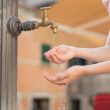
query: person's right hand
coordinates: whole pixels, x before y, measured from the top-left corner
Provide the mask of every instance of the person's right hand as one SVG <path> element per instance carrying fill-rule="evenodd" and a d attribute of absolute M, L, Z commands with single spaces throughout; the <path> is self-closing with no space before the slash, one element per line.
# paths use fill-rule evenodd
<path fill-rule="evenodd" d="M 47 74 L 49 73 L 44 73 L 43 76 L 49 81 L 54 84 L 59 85 L 67 85 L 76 80 L 80 79 L 82 77 L 87 75 L 88 73 L 87 69 L 86 71 L 87 67 L 85 66 L 73 66 L 64 71 L 55 75 Z"/>
<path fill-rule="evenodd" d="M 74 57 L 75 57 L 76 51 L 76 47 L 69 46 L 65 45 L 62 45 L 58 46 L 50 50 L 44 54 L 48 60 L 54 62 L 52 63 L 61 64 L 65 62 Z"/>

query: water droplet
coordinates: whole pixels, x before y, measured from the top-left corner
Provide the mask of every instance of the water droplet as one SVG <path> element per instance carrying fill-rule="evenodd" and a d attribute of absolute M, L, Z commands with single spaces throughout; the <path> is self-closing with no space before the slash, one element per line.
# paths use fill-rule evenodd
<path fill-rule="evenodd" d="M 56 38 L 57 34 L 52 35 L 54 36 L 54 40 L 56 40 Z"/>

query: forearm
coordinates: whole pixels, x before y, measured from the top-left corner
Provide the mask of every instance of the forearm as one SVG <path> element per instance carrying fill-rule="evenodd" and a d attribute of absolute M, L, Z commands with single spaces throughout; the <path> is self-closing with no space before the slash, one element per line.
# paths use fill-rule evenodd
<path fill-rule="evenodd" d="M 110 46 L 110 30 L 108 36 L 105 46 L 105 47 Z"/>
<path fill-rule="evenodd" d="M 107 40 L 104 47 L 96 48 L 76 48 L 76 57 L 82 58 L 96 62 L 99 62 L 106 61 L 110 60 L 110 32 L 109 32 Z"/>
<path fill-rule="evenodd" d="M 99 63 L 90 65 L 87 65 L 82 67 L 85 75 L 93 75 L 106 73 L 110 73 L 110 61 L 106 61 L 106 62 Z"/>
<path fill-rule="evenodd" d="M 76 57 L 85 59 L 96 62 L 101 62 L 110 60 L 110 47 L 102 47 L 98 48 L 76 48 Z"/>

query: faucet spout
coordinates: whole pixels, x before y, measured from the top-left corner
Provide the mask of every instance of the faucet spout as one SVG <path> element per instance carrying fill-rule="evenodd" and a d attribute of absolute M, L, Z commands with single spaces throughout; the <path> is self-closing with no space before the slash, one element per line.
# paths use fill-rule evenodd
<path fill-rule="evenodd" d="M 49 27 L 53 30 L 53 34 L 56 35 L 58 31 L 58 26 L 56 25 L 52 25 Z"/>
<path fill-rule="evenodd" d="M 37 22 L 37 26 L 40 27 L 47 27 L 52 25 L 52 22 L 50 21 L 45 21 L 47 22 L 42 21 L 41 22 Z"/>

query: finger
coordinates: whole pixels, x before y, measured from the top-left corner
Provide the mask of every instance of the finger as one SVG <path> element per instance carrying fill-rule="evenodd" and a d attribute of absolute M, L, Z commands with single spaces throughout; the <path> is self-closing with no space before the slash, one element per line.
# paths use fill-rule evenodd
<path fill-rule="evenodd" d="M 53 54 L 55 50 L 53 49 L 49 50 L 48 52 L 44 53 L 44 56 L 50 61 L 52 61 L 51 55 Z"/>
<path fill-rule="evenodd" d="M 55 52 L 58 53 L 59 53 L 61 49 L 60 48 L 59 46 L 55 48 Z"/>
<path fill-rule="evenodd" d="M 68 77 L 66 77 L 63 79 L 59 79 L 59 77 L 54 78 L 51 76 L 47 75 L 47 73 L 45 74 L 43 74 L 46 79 L 53 84 L 59 85 L 63 85 L 61 86 L 66 85 L 68 84 Z"/>
<path fill-rule="evenodd" d="M 44 75 L 44 76 L 47 80 L 53 84 L 59 85 L 63 85 L 61 86 L 66 85 L 67 85 L 68 80 L 66 79 L 60 81 L 56 81 L 54 80 L 53 82 L 53 79 L 51 79 L 47 76 Z"/>
<path fill-rule="evenodd" d="M 50 61 L 52 61 L 50 55 L 50 54 L 51 53 L 48 52 L 44 53 L 44 56 Z"/>
<path fill-rule="evenodd" d="M 67 73 L 61 73 L 57 75 L 56 78 L 56 79 L 61 80 L 63 80 L 69 77 Z"/>
<path fill-rule="evenodd" d="M 63 86 L 63 81 L 65 81 L 68 77 L 69 79 L 68 75 L 65 75 L 59 74 L 55 76 L 50 76 L 50 77 L 47 75 L 45 76 L 47 80 L 54 84 L 58 84 L 59 83 L 60 84 L 61 82 Z"/>
<path fill-rule="evenodd" d="M 50 53 L 50 57 L 53 62 L 57 64 L 60 64 L 61 62 L 62 61 L 58 60 L 54 54 L 55 53 L 51 54 Z"/>
<path fill-rule="evenodd" d="M 65 79 L 57 82 L 53 82 L 53 84 L 60 85 L 68 85 L 69 81 L 69 79 L 67 78 Z"/>
<path fill-rule="evenodd" d="M 45 73 L 43 75 L 48 81 L 53 82 L 59 81 L 60 80 L 56 78 L 58 77 L 47 75 L 49 74 Z"/>
<path fill-rule="evenodd" d="M 53 83 L 56 82 L 58 82 L 67 78 L 69 77 L 66 75 L 59 74 L 55 76 L 50 76 L 49 74 L 45 73 L 42 75 L 49 81 Z"/>
<path fill-rule="evenodd" d="M 51 56 L 49 54 L 46 58 L 51 62 L 52 62 Z"/>
<path fill-rule="evenodd" d="M 66 55 L 60 55 L 56 53 L 54 53 L 56 58 L 63 63 L 64 62 L 65 62 L 68 56 Z"/>
<path fill-rule="evenodd" d="M 58 54 L 54 53 L 54 56 L 62 63 L 65 61 L 63 60 L 62 59 Z"/>
<path fill-rule="evenodd" d="M 53 82 L 57 82 L 63 80 L 70 77 L 68 75 L 67 73 L 61 73 L 57 75 L 53 76 L 48 75 L 50 74 L 44 73 L 43 75 L 48 81 Z"/>

